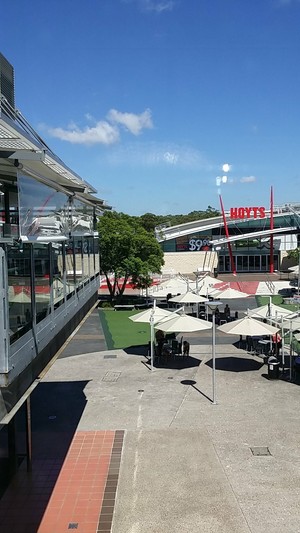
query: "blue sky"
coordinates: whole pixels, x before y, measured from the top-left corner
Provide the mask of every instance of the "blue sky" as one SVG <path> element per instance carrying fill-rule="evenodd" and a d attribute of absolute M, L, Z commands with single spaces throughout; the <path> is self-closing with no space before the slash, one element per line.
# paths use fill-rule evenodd
<path fill-rule="evenodd" d="M 135 215 L 151 212 L 157 214 L 176 214 L 205 209 L 210 205 L 218 209 L 220 191 L 226 209 L 235 206 L 268 206 L 272 184 L 275 204 L 300 201 L 300 160 L 299 140 L 300 118 L 300 0 L 84 0 L 30 0 L 2 0 L 2 10 L 6 23 L 1 25 L 0 50 L 15 68 L 16 106 L 57 155 L 72 169 L 98 189 L 99 196 L 116 210 Z M 231 165 L 222 181 L 224 163 Z"/>

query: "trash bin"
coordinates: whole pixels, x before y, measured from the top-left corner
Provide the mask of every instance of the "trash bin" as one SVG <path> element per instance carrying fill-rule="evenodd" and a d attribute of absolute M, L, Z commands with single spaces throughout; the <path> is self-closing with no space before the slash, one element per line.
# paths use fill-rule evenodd
<path fill-rule="evenodd" d="M 214 277 L 217 278 L 218 276 L 218 268 L 214 268 L 213 271 Z"/>
<path fill-rule="evenodd" d="M 268 378 L 271 379 L 279 379 L 279 366 L 280 364 L 278 360 L 274 356 L 270 356 L 268 359 Z"/>

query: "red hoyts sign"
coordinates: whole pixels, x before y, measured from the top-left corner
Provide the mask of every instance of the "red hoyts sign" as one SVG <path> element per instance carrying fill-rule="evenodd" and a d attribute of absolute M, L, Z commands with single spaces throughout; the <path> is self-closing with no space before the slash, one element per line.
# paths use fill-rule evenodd
<path fill-rule="evenodd" d="M 236 207 L 234 208 L 230 208 L 230 218 L 233 219 L 239 219 L 252 218 L 250 217 L 257 218 L 266 218 L 265 207 Z"/>

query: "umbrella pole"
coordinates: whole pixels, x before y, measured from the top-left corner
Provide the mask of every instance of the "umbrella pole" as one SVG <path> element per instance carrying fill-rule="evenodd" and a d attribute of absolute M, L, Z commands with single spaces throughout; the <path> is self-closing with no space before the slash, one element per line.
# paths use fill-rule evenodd
<path fill-rule="evenodd" d="M 213 396 L 213 403 L 215 406 L 216 402 L 216 385 L 215 370 L 216 372 L 215 363 L 215 337 L 216 333 L 215 328 L 215 313 L 213 310 L 212 315 L 212 352 L 213 372 L 212 376 Z"/>
<path fill-rule="evenodd" d="M 153 371 L 154 355 L 153 351 L 154 337 L 154 308 L 151 313 L 150 320 L 150 348 L 151 366 L 151 371 Z"/>
<path fill-rule="evenodd" d="M 291 382 L 292 380 L 292 354 L 293 350 L 292 346 L 293 338 L 292 325 L 292 321 L 290 321 L 290 358 L 290 367 L 289 378 Z"/>
<path fill-rule="evenodd" d="M 285 366 L 285 351 L 284 334 L 283 317 L 282 315 L 281 317 L 281 328 L 282 346 L 282 373 L 284 376 Z"/>

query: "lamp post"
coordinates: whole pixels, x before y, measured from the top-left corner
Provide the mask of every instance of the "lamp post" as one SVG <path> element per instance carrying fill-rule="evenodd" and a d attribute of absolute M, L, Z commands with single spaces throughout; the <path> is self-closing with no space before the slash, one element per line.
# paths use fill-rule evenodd
<path fill-rule="evenodd" d="M 213 300 L 208 302 L 207 301 L 206 307 L 211 310 L 212 314 L 212 369 L 212 401 L 213 405 L 216 405 L 217 401 L 216 400 L 216 377 L 215 358 L 216 334 L 216 330 L 215 313 L 218 306 L 222 305 L 222 302 Z"/>

